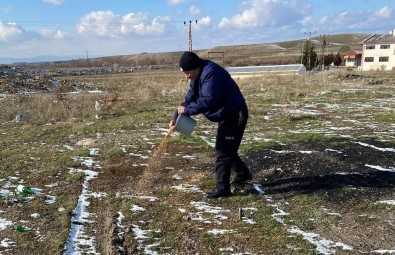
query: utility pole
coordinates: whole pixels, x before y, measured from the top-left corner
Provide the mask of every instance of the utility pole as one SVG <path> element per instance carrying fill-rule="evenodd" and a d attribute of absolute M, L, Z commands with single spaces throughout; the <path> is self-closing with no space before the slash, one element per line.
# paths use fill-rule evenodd
<path fill-rule="evenodd" d="M 89 59 L 88 50 L 86 50 L 86 66 L 90 67 L 88 66 L 90 66 Z"/>
<path fill-rule="evenodd" d="M 189 21 L 189 31 L 188 35 L 189 39 L 189 51 L 192 52 L 192 27 L 191 29 L 192 25 L 192 21 Z M 197 20 L 195 20 L 195 24 L 197 24 Z M 184 20 L 184 25 L 185 27 L 186 23 Z"/>
<path fill-rule="evenodd" d="M 304 43 L 308 40 L 304 40 L 302 43 L 301 48 L 301 53 L 300 64 L 303 64 L 303 57 Z"/>
<path fill-rule="evenodd" d="M 310 42 L 311 44 L 310 39 L 311 41 L 311 35 L 316 33 L 316 31 L 313 32 L 315 33 L 309 32 L 307 33 L 306 31 L 305 34 L 309 34 L 307 41 L 308 39 L 308 45 L 310 48 L 306 50 L 308 50 L 307 55 L 308 65 L 308 69 L 310 72 L 311 62 L 310 49 L 311 47 Z"/>
<path fill-rule="evenodd" d="M 323 35 L 323 39 L 321 45 L 321 69 L 322 71 L 325 66 L 325 54 L 327 43 L 325 37 L 325 35 Z M 321 38 L 321 35 L 320 36 Z"/>
<path fill-rule="evenodd" d="M 309 34 L 308 39 L 309 41 L 311 39 L 311 35 L 314 34 L 316 34 L 316 31 L 312 32 L 307 32 L 309 33 L 305 32 L 305 34 Z"/>

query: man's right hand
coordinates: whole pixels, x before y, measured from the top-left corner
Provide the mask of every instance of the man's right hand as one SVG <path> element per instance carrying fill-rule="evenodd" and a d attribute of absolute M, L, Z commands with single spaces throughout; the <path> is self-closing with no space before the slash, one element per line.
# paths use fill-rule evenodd
<path fill-rule="evenodd" d="M 173 128 L 171 127 L 175 126 L 176 123 L 175 120 L 172 119 L 169 124 L 169 128 Z"/>

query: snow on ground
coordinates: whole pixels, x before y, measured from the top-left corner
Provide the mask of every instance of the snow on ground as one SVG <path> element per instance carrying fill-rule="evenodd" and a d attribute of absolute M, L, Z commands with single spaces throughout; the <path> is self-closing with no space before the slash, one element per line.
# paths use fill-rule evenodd
<path fill-rule="evenodd" d="M 395 172 L 395 167 L 391 167 L 387 168 L 379 166 L 367 164 L 364 165 L 366 166 L 380 171 Z"/>
<path fill-rule="evenodd" d="M 65 247 L 67 255 L 81 254 L 85 252 L 91 254 L 99 254 L 96 250 L 96 241 L 94 237 L 87 235 L 84 231 L 84 225 L 93 223 L 93 218 L 87 211 L 89 207 L 89 197 L 97 197 L 104 196 L 107 194 L 97 193 L 93 193 L 89 191 L 89 182 L 98 176 L 100 172 L 89 170 L 93 168 L 100 170 L 98 162 L 94 161 L 94 155 L 97 155 L 97 150 L 91 149 L 91 157 L 79 157 L 75 159 L 81 161 L 81 165 L 88 167 L 88 170 L 74 169 L 70 169 L 70 173 L 83 172 L 85 176 L 83 188 L 73 215 L 69 239 Z M 284 219 L 289 216 L 289 213 L 281 209 L 281 203 L 273 203 L 270 197 L 265 195 L 265 191 L 260 184 L 254 184 L 254 188 L 265 198 L 269 205 L 274 207 L 275 211 L 272 216 L 276 221 L 286 226 L 291 234 L 300 235 L 306 240 L 314 245 L 318 253 L 326 255 L 335 254 L 334 248 L 345 250 L 353 250 L 353 247 L 344 243 L 330 240 L 315 233 L 304 231 L 295 226 L 287 225 Z M 217 226 L 221 226 L 221 221 L 228 220 L 228 215 L 229 211 L 217 206 L 211 206 L 209 203 L 200 201 L 193 201 L 189 204 L 197 211 L 193 213 L 184 208 L 180 208 L 179 211 L 186 214 L 186 219 L 201 221 L 207 224 L 213 224 Z M 139 244 L 138 249 L 146 254 L 158 254 L 151 249 L 160 245 L 160 239 L 156 244 L 148 246 L 144 244 L 144 240 L 149 232 L 160 230 L 152 230 L 142 229 L 139 225 L 134 225 L 132 229 Z M 187 184 L 180 184 L 170 188 L 182 192 L 202 193 L 198 186 Z M 213 228 L 207 232 L 213 235 L 224 235 L 237 232 L 238 230 Z M 5 238 L 1 240 L 0 247 L 11 249 L 15 245 L 15 241 Z M 12 226 L 13 222 L 0 217 L 0 231 Z M 9 196 L 11 187 L 9 183 L 0 189 L 1 196 Z M 150 201 L 157 201 L 158 197 L 144 196 L 126 195 L 130 198 L 146 199 Z M 393 148 L 380 148 L 363 143 L 357 143 L 363 146 L 367 146 L 382 151 L 395 151 Z M 365 165 L 381 171 L 395 171 L 394 167 L 386 168 L 379 166 Z M 380 254 L 395 254 L 394 250 L 375 250 L 371 253 Z M 130 210 L 141 213 L 143 213 L 147 210 L 134 204 Z M 247 224 L 256 224 L 253 218 L 241 217 L 241 220 Z M 376 202 L 395 205 L 394 200 L 385 200 Z M 122 228 L 122 215 L 119 214 L 117 226 Z M 328 214 L 341 216 L 324 208 L 322 208 Z M 193 157 L 181 154 L 177 156 L 193 159 Z M 46 201 L 55 201 L 56 197 L 48 197 Z M 258 209 L 254 208 L 243 208 L 244 211 L 249 210 L 254 211 Z M 274 151 L 277 153 L 290 153 L 290 151 Z M 338 153 L 343 152 L 327 149 L 326 151 Z M 311 151 L 300 151 L 300 153 L 314 153 Z M 39 217 L 39 213 L 31 215 L 33 217 Z"/>
<path fill-rule="evenodd" d="M 90 204 L 89 199 L 93 194 L 89 191 L 89 182 L 98 176 L 99 172 L 91 170 L 93 166 L 100 171 L 101 168 L 98 163 L 94 160 L 93 156 L 98 154 L 97 149 L 90 149 L 90 157 L 78 157 L 74 160 L 81 161 L 81 165 L 85 166 L 89 168 L 88 170 L 76 169 L 70 169 L 70 174 L 81 172 L 83 172 L 85 176 L 83 184 L 82 189 L 81 195 L 79 197 L 76 208 L 74 209 L 71 221 L 72 225 L 69 234 L 69 238 L 65 246 L 65 255 L 92 254 L 99 254 L 96 249 L 96 241 L 95 237 L 87 235 L 85 231 L 85 225 L 92 223 L 94 223 L 91 216 L 88 212 L 88 209 Z"/>
<path fill-rule="evenodd" d="M 337 252 L 332 248 L 339 248 L 346 251 L 349 250 L 349 251 L 353 250 L 353 247 L 343 243 L 339 242 L 335 242 L 324 238 L 317 234 L 300 230 L 299 228 L 295 226 L 291 226 L 288 230 L 290 233 L 295 234 L 302 235 L 303 239 L 307 240 L 307 241 L 316 246 L 316 251 L 320 254 L 329 255 L 334 254 Z"/>
<path fill-rule="evenodd" d="M 378 150 L 384 152 L 395 152 L 395 149 L 393 148 L 383 148 L 377 147 L 373 145 L 368 145 L 370 144 L 359 142 L 355 142 L 358 144 L 362 146 L 373 148 L 373 149 Z"/>
<path fill-rule="evenodd" d="M 100 166 L 94 160 L 94 156 L 99 153 L 94 147 L 90 152 L 91 157 L 80 157 L 75 159 L 90 170 L 76 169 L 70 169 L 70 173 L 83 172 L 85 176 L 83 188 L 73 215 L 69 239 L 65 247 L 67 255 L 73 255 L 85 253 L 94 254 L 99 254 L 96 249 L 96 241 L 94 237 L 87 235 L 84 231 L 84 225 L 93 223 L 93 217 L 88 212 L 90 198 L 107 195 L 102 193 L 93 193 L 89 191 L 89 182 L 100 174 Z M 304 231 L 295 226 L 286 224 L 284 219 L 290 215 L 283 208 L 281 202 L 274 203 L 270 196 L 265 195 L 265 191 L 260 184 L 254 184 L 254 188 L 275 210 L 272 216 L 276 221 L 286 226 L 290 234 L 299 235 L 315 246 L 317 252 L 325 255 L 335 254 L 335 248 L 346 251 L 353 250 L 352 246 L 336 241 L 331 240 L 312 232 Z M 221 222 L 229 219 L 229 211 L 217 206 L 213 206 L 206 202 L 198 201 L 193 201 L 189 204 L 195 211 L 190 213 L 188 205 L 183 208 L 179 208 L 180 212 L 185 214 L 187 219 L 201 221 L 221 227 Z M 342 131 L 358 130 L 368 126 L 378 133 L 376 124 L 343 119 L 341 122 L 344 126 L 327 121 L 323 127 L 318 128 L 313 126 L 297 124 L 293 130 L 288 130 L 289 133 L 316 133 L 353 136 L 346 134 L 341 134 Z M 149 232 L 160 230 L 146 230 L 135 224 L 132 229 L 139 244 L 138 249 L 146 254 L 158 254 L 151 249 L 160 245 L 160 239 L 155 245 L 145 245 L 144 240 Z M 290 114 L 301 116 L 316 116 L 322 113 L 312 105 L 307 105 L 298 109 L 289 111 Z M 15 188 L 9 180 L 18 180 L 18 176 L 11 176 L 4 180 L 0 180 L 6 183 L 0 189 L 0 196 L 7 198 L 14 196 L 11 189 Z M 180 192 L 202 193 L 198 186 L 183 183 L 171 188 Z M 348 111 L 363 112 L 363 108 L 381 108 L 391 112 L 391 108 L 384 108 L 379 105 L 367 104 L 351 105 Z M 0 247 L 5 251 L 10 251 L 17 242 L 3 237 L 0 241 Z M 214 228 L 207 233 L 214 235 L 224 235 L 237 232 L 238 230 Z M 200 137 L 209 145 L 214 147 L 214 140 L 209 131 L 202 131 Z M 355 142 L 360 145 L 384 152 L 395 152 L 394 148 L 382 148 L 362 142 Z M 255 133 L 250 135 L 247 130 L 245 141 L 265 140 L 264 134 Z M 0 212 L 0 232 L 14 225 L 14 223 L 2 217 Z M 395 172 L 395 168 L 391 166 L 379 166 L 366 164 L 367 167 L 381 171 Z M 125 197 L 143 199 L 155 202 L 159 198 L 148 196 L 124 195 Z M 340 106 L 336 104 L 328 104 L 323 108 L 328 111 L 339 112 Z M 395 254 L 395 250 L 379 249 L 370 252 L 376 254 Z M 134 205 L 129 210 L 140 213 L 145 213 L 147 209 Z M 241 220 L 247 224 L 255 224 L 255 220 L 241 215 Z M 146 155 L 134 153 L 129 155 L 147 159 L 151 156 L 149 151 Z M 395 205 L 395 200 L 389 199 L 375 202 L 391 205 Z M 49 204 L 56 202 L 56 197 L 47 196 L 45 202 Z M 256 116 L 270 122 L 273 115 L 269 113 L 264 116 Z M 338 213 L 322 208 L 325 213 L 342 217 Z M 117 219 L 117 226 L 122 229 L 122 213 Z M 379 132 L 384 135 L 393 135 L 393 129 Z M 273 105 L 273 111 L 278 111 L 279 107 L 288 107 L 288 105 Z M 176 156 L 184 158 L 194 159 L 194 156 L 180 154 Z M 141 138 L 154 145 L 155 141 L 147 137 Z M 326 148 L 325 152 L 343 153 L 343 152 Z M 166 135 L 167 129 L 157 129 L 162 135 Z M 221 248 L 221 251 L 233 252 L 233 248 Z M 215 125 L 207 126 L 207 130 L 215 130 Z M 293 151 L 272 151 L 276 153 L 290 153 Z M 257 208 L 243 208 L 244 211 L 249 210 L 254 212 Z M 314 151 L 299 151 L 299 153 L 310 154 Z M 341 92 L 354 93 L 356 90 L 344 90 Z M 331 92 L 329 91 L 321 91 L 320 96 Z M 38 212 L 31 217 L 40 217 Z M 381 103 L 392 103 L 391 99 Z M 173 177 L 178 180 L 183 180 L 178 176 Z M 176 131 L 172 136 L 177 136 Z M 91 170 L 93 168 L 98 171 Z"/>

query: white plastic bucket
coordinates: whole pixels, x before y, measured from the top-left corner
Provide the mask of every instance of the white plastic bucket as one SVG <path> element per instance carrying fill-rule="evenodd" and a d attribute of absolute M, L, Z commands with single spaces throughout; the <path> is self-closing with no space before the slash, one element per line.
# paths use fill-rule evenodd
<path fill-rule="evenodd" d="M 191 135 L 191 134 L 194 129 L 196 125 L 196 120 L 188 116 L 183 114 L 179 114 L 177 118 L 175 126 L 175 130 L 182 133 L 187 135 Z"/>

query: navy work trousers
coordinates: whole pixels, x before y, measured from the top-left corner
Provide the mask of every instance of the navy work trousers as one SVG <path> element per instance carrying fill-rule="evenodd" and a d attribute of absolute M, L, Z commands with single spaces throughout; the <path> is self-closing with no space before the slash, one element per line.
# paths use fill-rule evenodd
<path fill-rule="evenodd" d="M 238 151 L 246 126 L 248 118 L 248 110 L 244 109 L 236 113 L 223 121 L 219 122 L 217 131 L 215 148 L 216 152 L 215 172 L 216 174 L 216 190 L 219 192 L 230 192 L 230 179 L 232 168 L 233 166 L 237 176 L 238 175 L 243 176 L 251 176 L 248 168 L 238 155 Z"/>

